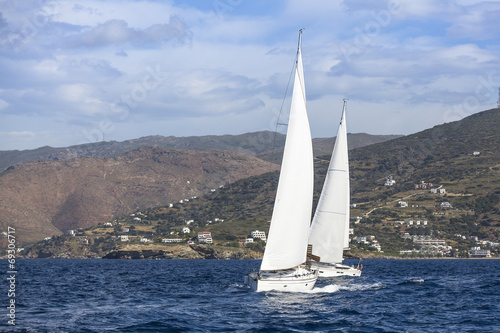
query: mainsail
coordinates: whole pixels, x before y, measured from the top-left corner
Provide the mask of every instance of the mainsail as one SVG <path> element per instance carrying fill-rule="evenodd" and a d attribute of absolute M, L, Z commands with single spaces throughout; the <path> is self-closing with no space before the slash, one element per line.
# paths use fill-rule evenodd
<path fill-rule="evenodd" d="M 332 263 L 341 263 L 343 258 L 343 249 L 349 246 L 349 240 L 348 236 L 349 228 L 349 204 L 350 200 L 349 173 L 348 156 L 347 133 L 345 116 L 346 106 L 346 101 L 344 101 L 341 122 L 339 126 L 332 155 L 322 191 L 311 226 L 309 239 L 309 243 L 313 245 L 313 254 L 320 257 L 321 262 Z"/>
<path fill-rule="evenodd" d="M 306 107 L 306 101 L 301 50 L 301 35 L 299 35 L 299 44 L 297 54 L 294 83 L 287 133 L 279 180 L 267 243 L 260 269 L 264 271 L 288 269 L 298 266 L 306 261 L 308 234 L 312 209 L 313 183 L 314 172 L 313 167 L 313 158 L 312 141 Z"/>

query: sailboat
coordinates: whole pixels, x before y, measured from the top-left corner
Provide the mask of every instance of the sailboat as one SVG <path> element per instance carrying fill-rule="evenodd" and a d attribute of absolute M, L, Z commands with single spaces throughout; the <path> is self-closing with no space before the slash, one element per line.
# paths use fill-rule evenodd
<path fill-rule="evenodd" d="M 308 248 L 308 237 L 312 208 L 314 169 L 313 171 L 313 158 L 312 141 L 307 113 L 301 49 L 301 42 L 302 30 L 300 30 L 295 70 L 294 83 L 287 132 L 279 179 L 267 242 L 262 261 L 259 271 L 249 273 L 245 278 L 245 284 L 257 292 L 274 290 L 281 291 L 307 291 L 313 288 L 318 276 L 317 272 L 306 265 Z"/>
<path fill-rule="evenodd" d="M 313 247 L 313 253 L 319 260 L 312 262 L 312 267 L 318 269 L 320 277 L 349 276 L 360 276 L 361 272 L 360 266 L 354 267 L 342 264 L 344 250 L 349 249 L 350 190 L 349 175 L 348 152 L 346 120 L 346 100 L 344 100 L 341 121 L 338 130 L 333 151 L 321 194 L 310 229 L 309 242 Z"/>

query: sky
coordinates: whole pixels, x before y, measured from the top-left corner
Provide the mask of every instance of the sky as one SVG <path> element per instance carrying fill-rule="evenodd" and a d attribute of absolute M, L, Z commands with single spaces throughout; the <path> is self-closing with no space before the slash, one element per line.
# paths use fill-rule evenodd
<path fill-rule="evenodd" d="M 347 99 L 347 124 L 349 133 L 390 134 L 410 134 L 496 107 L 500 84 L 500 1 L 452 0 L 362 0 L 342 1 L 320 0 L 195 0 L 191 1 L 127 0 L 26 0 L 20 1 L 0 0 L 0 150 L 23 150 L 46 146 L 59 147 L 110 140 L 122 141 L 151 135 L 184 136 L 238 134 L 267 130 L 285 132 L 277 123 L 287 114 L 291 92 L 289 81 L 295 60 L 299 29 L 303 29 L 302 46 L 308 113 L 313 137 L 334 137 L 340 118 L 343 98 Z"/>

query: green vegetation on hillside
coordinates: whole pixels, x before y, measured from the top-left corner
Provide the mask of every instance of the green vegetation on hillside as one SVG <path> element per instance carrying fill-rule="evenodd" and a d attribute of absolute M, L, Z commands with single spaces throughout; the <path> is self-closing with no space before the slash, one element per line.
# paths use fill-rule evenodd
<path fill-rule="evenodd" d="M 362 256 L 399 256 L 403 253 L 410 256 L 429 256 L 440 255 L 467 256 L 472 247 L 479 246 L 497 256 L 500 237 L 500 124 L 500 110 L 496 109 L 476 114 L 457 122 L 445 124 L 413 135 L 354 150 L 350 152 L 351 202 L 357 205 L 351 209 L 351 218 L 360 217 L 351 224 L 354 231 L 351 243 L 351 253 Z M 211 231 L 215 243 L 220 246 L 239 247 L 253 229 L 268 232 L 278 175 L 277 171 L 236 181 L 219 188 L 199 198 L 165 207 L 158 207 L 141 212 L 146 216 L 140 225 L 133 225 L 130 216 L 118 219 L 119 226 L 130 226 L 130 235 L 136 234 L 158 240 L 169 235 L 179 235 L 184 226 L 191 227 L 191 233 L 182 237 L 195 239 L 197 231 Z M 315 160 L 316 176 L 314 201 L 318 199 L 330 157 L 324 156 Z M 411 252 L 423 248 L 426 241 L 439 241 L 452 248 L 439 252 Z M 110 229 L 94 228 L 82 232 L 86 234 L 118 236 L 119 228 Z M 248 245 L 258 251 L 263 251 L 263 243 Z M 388 179 L 396 182 L 389 186 L 384 185 Z M 105 240 L 97 244 L 93 246 L 103 248 Z M 442 193 L 431 193 L 431 189 L 444 191 Z M 358 238 L 365 237 L 366 241 Z"/>

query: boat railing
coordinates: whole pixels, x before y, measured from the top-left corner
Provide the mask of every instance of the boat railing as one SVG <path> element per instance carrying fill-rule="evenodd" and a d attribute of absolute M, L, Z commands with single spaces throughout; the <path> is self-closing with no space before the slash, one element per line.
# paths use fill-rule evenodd
<path fill-rule="evenodd" d="M 267 279 L 280 280 L 284 279 L 288 280 L 292 279 L 301 280 L 305 278 L 312 277 L 316 276 L 316 271 L 310 271 L 312 272 L 301 274 L 280 273 L 276 272 L 275 273 L 267 272 L 259 272 L 259 277 Z"/>

